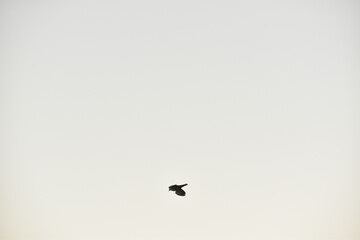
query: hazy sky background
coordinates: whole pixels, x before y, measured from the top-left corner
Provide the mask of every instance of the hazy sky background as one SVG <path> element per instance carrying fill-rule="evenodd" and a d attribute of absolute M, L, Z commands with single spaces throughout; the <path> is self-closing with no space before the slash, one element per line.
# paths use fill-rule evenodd
<path fill-rule="evenodd" d="M 155 0 L 49 1 L 1 0 L 0 8 L 0 239 L 8 240 L 232 240 L 360 240 L 360 69 L 360 2 L 348 0 L 321 1 L 317 0 L 294 1 L 288 0 L 205 1 L 195 0 L 175 1 Z M 167 190 L 168 185 L 188 183 L 186 197 L 182 198 Z"/>

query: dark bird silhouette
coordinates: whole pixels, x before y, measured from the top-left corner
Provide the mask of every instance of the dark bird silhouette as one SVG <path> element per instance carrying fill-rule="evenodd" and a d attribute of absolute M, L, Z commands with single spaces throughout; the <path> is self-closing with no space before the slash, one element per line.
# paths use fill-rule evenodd
<path fill-rule="evenodd" d="M 181 188 L 188 185 L 188 184 L 185 184 L 181 185 L 175 185 L 169 186 L 169 191 L 175 191 L 176 194 L 180 196 L 185 196 L 186 194 L 184 190 Z"/>

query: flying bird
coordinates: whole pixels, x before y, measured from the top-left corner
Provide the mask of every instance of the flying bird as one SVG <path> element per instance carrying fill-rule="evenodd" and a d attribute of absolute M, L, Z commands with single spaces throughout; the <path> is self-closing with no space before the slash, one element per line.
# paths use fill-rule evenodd
<path fill-rule="evenodd" d="M 175 185 L 169 186 L 169 191 L 175 191 L 176 194 L 180 196 L 185 196 L 186 194 L 184 190 L 181 188 L 188 185 L 188 184 L 185 184 L 181 185 Z"/>

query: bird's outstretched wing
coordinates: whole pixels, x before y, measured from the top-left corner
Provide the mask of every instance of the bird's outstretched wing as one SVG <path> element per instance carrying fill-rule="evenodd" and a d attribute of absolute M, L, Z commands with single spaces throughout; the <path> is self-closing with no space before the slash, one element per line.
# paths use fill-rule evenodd
<path fill-rule="evenodd" d="M 185 191 L 180 188 L 181 189 L 177 189 L 175 193 L 180 196 L 185 196 L 186 195 Z"/>

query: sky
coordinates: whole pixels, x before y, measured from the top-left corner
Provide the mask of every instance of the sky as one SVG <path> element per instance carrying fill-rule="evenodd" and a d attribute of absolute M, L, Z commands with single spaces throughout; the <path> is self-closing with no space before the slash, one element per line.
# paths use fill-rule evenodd
<path fill-rule="evenodd" d="M 209 1 L 79 0 L 49 1 L 1 0 L 0 6 L 0 238 L 4 240 L 216 240 L 360 240 L 360 80 L 360 2 L 353 0 L 277 0 Z M 186 197 L 180 197 L 168 191 L 168 185 L 186 183 Z"/>

